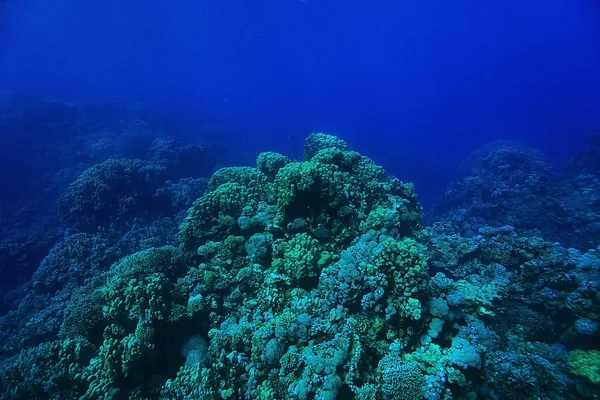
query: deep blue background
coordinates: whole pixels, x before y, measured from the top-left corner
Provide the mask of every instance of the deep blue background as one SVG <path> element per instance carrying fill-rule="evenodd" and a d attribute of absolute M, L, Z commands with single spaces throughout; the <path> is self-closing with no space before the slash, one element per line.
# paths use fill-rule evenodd
<path fill-rule="evenodd" d="M 220 123 L 250 152 L 270 149 L 300 156 L 301 141 L 311 131 L 327 131 L 341 135 L 356 149 L 372 157 L 402 179 L 415 181 L 424 203 L 430 203 L 450 179 L 459 161 L 480 145 L 498 139 L 519 139 L 546 152 L 553 160 L 563 161 L 583 146 L 585 136 L 600 127 L 600 4 L 595 0 L 496 1 L 370 0 L 200 0 L 107 0 L 102 2 L 86 0 L 4 0 L 0 5 L 0 89 L 69 101 L 90 100 L 139 101 L 180 117 L 191 128 L 196 121 Z"/>

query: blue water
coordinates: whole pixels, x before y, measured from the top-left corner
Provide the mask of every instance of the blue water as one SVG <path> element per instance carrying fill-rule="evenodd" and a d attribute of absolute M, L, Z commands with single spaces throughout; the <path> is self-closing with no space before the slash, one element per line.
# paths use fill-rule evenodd
<path fill-rule="evenodd" d="M 346 141 L 349 148 L 371 158 L 390 175 L 413 184 L 428 225 L 443 224 L 432 237 L 430 270 L 464 277 L 477 275 L 474 259 L 493 270 L 501 263 L 514 275 L 524 262 L 554 264 L 571 279 L 553 293 L 564 303 L 548 312 L 521 298 L 531 312 L 551 320 L 552 337 L 532 334 L 518 352 L 542 353 L 532 343 L 562 346 L 556 359 L 544 354 L 551 365 L 566 365 L 567 351 L 596 350 L 600 313 L 598 247 L 600 237 L 600 4 L 595 0 L 501 1 L 465 1 L 267 0 L 140 1 L 5 0 L 0 3 L 0 282 L 0 325 L 7 333 L 0 335 L 0 357 L 8 357 L 59 335 L 63 306 L 50 299 L 57 288 L 39 277 L 56 267 L 61 282 L 78 276 L 62 299 L 70 298 L 73 288 L 90 284 L 76 271 L 103 271 L 127 254 L 154 246 L 176 243 L 176 232 L 193 200 L 203 192 L 212 173 L 223 166 L 253 166 L 260 151 L 276 151 L 300 161 L 305 139 L 312 132 L 326 132 Z M 110 159 L 142 159 L 150 165 L 145 187 L 135 189 L 132 199 L 146 189 L 169 196 L 173 209 L 160 204 L 128 205 L 118 219 L 112 214 L 92 216 L 74 213 L 69 185 L 85 171 Z M 459 265 L 447 265 L 435 258 L 445 251 L 507 240 L 506 232 L 522 237 L 539 237 L 558 246 L 551 262 L 542 255 L 510 264 L 504 257 L 484 259 L 485 250 L 458 257 Z M 451 386 L 455 399 L 476 392 L 479 398 L 511 398 L 507 392 L 480 383 L 504 368 L 515 369 L 515 363 L 483 367 L 480 379 L 468 374 L 470 388 Z M 94 248 L 112 248 L 101 262 L 87 256 L 57 256 L 53 249 L 80 234 L 95 235 Z M 572 398 L 598 398 L 600 382 L 567 376 L 553 370 L 549 386 L 585 387 Z M 525 398 L 564 398 L 564 392 L 524 385 Z M 41 333 L 27 331 L 17 340 L 25 320 L 35 315 L 38 322 L 53 316 Z M 38 309 L 25 309 L 28 297 L 42 286 L 45 298 Z M 490 359 L 511 359 L 517 352 L 502 343 Z M 177 327 L 178 347 L 185 341 L 185 327 Z M 489 322 L 490 330 L 503 337 L 504 328 Z M 515 254 L 532 250 L 510 242 Z M 0 400 L 6 396 L 6 382 L 0 380 Z M 159 139 L 174 136 L 176 141 L 166 144 Z M 490 322 L 471 310 L 474 319 Z M 444 340 L 451 341 L 454 333 L 449 329 Z M 583 301 L 568 294 L 582 292 Z M 583 254 L 567 253 L 572 246 Z"/>
<path fill-rule="evenodd" d="M 496 139 L 519 139 L 562 162 L 583 145 L 584 137 L 599 127 L 600 91 L 600 11 L 595 1 L 500 2 L 432 1 L 383 2 L 314 0 L 203 2 L 128 1 L 99 3 L 35 0 L 3 3 L 0 89 L 71 101 L 92 100 L 139 102 L 187 117 L 200 115 L 230 127 L 251 144 L 291 153 L 309 131 L 326 131 L 338 134 L 398 175 L 416 182 L 426 203 L 431 204 L 458 162 L 480 145 Z"/>

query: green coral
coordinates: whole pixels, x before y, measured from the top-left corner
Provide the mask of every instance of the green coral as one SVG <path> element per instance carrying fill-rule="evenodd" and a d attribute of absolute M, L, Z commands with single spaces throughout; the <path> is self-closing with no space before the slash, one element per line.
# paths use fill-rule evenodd
<path fill-rule="evenodd" d="M 153 248 L 136 253 L 123 259 L 111 273 L 103 290 L 105 301 L 103 309 L 105 316 L 116 320 L 130 319 L 135 321 L 142 320 L 162 320 L 168 318 L 170 310 L 168 298 L 172 287 L 170 276 L 179 268 L 181 268 L 183 259 L 175 247 L 166 246 L 161 248 Z"/>
<path fill-rule="evenodd" d="M 261 186 L 265 184 L 268 178 L 258 169 L 250 167 L 227 167 L 219 169 L 215 172 L 209 181 L 208 187 L 209 191 L 213 191 L 223 185 L 233 183 L 243 187 L 252 195 L 256 195 L 262 191 Z M 246 204 L 240 201 L 244 206 Z"/>
<path fill-rule="evenodd" d="M 236 168 L 223 168 L 217 171 L 210 180 L 207 192 L 195 202 L 189 211 L 186 219 L 181 226 L 180 238 L 184 247 L 189 250 L 196 249 L 206 240 L 232 234 L 237 226 L 237 221 L 246 207 L 258 207 L 259 203 L 266 201 L 273 196 L 272 189 L 267 177 L 256 168 L 244 167 Z"/>
<path fill-rule="evenodd" d="M 378 371 L 380 375 L 381 383 L 380 393 L 383 399 L 402 400 L 422 400 L 424 395 L 425 379 L 423 374 L 416 363 L 410 362 L 402 362 L 401 358 L 394 354 L 388 354 L 379 362 Z"/>
<path fill-rule="evenodd" d="M 321 257 L 326 256 L 318 241 L 305 233 L 301 233 L 293 236 L 288 240 L 277 240 L 273 245 L 273 267 L 294 279 L 313 278 L 318 276 Z"/>
<path fill-rule="evenodd" d="M 257 166 L 258 170 L 271 179 L 272 179 L 276 176 L 280 169 L 286 165 L 290 162 L 289 158 L 285 156 L 278 153 L 270 152 L 264 152 L 260 153 L 257 159 Z"/>
<path fill-rule="evenodd" d="M 1 374 L 0 375 L 0 393 L 4 399 L 5 391 L 9 390 L 10 394 L 5 398 L 47 398 L 48 393 L 52 393 L 54 398 L 72 398 L 76 394 L 85 391 L 86 383 L 82 381 L 81 374 L 94 354 L 95 348 L 90 342 L 83 338 L 80 338 L 45 342 L 27 349 L 14 356 L 3 359 L 0 363 Z M 64 382 L 70 382 L 70 385 L 64 385 Z"/>
<path fill-rule="evenodd" d="M 283 209 L 294 206 L 301 208 L 297 212 L 300 214 L 309 211 L 316 199 L 321 199 L 323 205 L 327 204 L 326 200 L 332 199 L 336 197 L 334 181 L 334 174 L 337 170 L 334 166 L 327 164 L 307 162 L 302 162 L 287 165 L 280 170 L 276 177 L 277 199 L 277 205 Z M 310 203 L 302 205 L 297 201 L 310 201 Z"/>
<path fill-rule="evenodd" d="M 329 148 L 333 148 L 338 149 L 344 151 L 348 150 L 348 146 L 345 141 L 335 136 L 323 133 L 314 133 L 309 135 L 305 142 L 304 151 L 304 161 L 311 161 L 312 157 L 316 154 L 321 150 Z"/>
<path fill-rule="evenodd" d="M 578 349 L 571 352 L 568 361 L 568 366 L 573 374 L 587 378 L 592 384 L 600 385 L 600 350 L 580 350 Z"/>

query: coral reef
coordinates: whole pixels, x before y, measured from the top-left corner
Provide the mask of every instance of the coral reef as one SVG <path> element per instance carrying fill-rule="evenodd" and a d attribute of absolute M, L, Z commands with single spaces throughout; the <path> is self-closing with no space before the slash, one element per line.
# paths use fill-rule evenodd
<path fill-rule="evenodd" d="M 344 140 L 320 132 L 306 138 L 303 161 L 294 161 L 275 153 L 260 153 L 255 167 L 227 167 L 214 173 L 202 195 L 178 217 L 179 229 L 159 211 L 156 220 L 118 238 L 86 229 L 68 236 L 53 248 L 36 274 L 18 308 L 0 319 L 0 398 L 196 399 L 396 399 L 401 400 L 546 398 L 551 399 L 591 399 L 600 397 L 597 368 L 600 310 L 600 249 L 568 249 L 506 223 L 506 214 L 522 201 L 522 194 L 544 185 L 550 178 L 549 168 L 532 153 L 516 148 L 493 149 L 475 168 L 490 168 L 489 177 L 507 200 L 494 210 L 478 207 L 458 228 L 455 209 L 462 201 L 446 202 L 448 217 L 426 228 L 413 185 L 389 176 L 370 159 L 350 150 Z M 76 181 L 63 203 L 75 226 L 117 225 L 121 219 L 145 219 L 157 210 L 149 205 L 157 191 L 130 182 L 151 184 L 155 166 L 173 169 L 168 150 L 155 151 L 154 161 L 107 161 Z M 183 192 L 178 204 L 186 205 L 197 183 L 185 180 L 181 185 L 163 185 L 163 194 Z M 493 193 L 488 179 L 476 184 L 470 201 L 480 202 Z M 113 175 L 118 176 L 116 186 L 86 185 L 89 176 L 100 182 Z M 495 176 L 499 168 L 510 172 Z M 156 145 L 168 149 L 168 141 Z"/>
<path fill-rule="evenodd" d="M 97 102 L 77 105 L 45 100 L 40 101 L 24 97 L 4 96 L 0 98 L 0 128 L 2 132 L 0 160 L 2 195 L 0 199 L 0 275 L 0 315 L 4 315 L 18 300 L 20 287 L 28 282 L 48 252 L 64 235 L 78 232 L 111 234 L 118 236 L 151 224 L 157 217 L 170 217 L 187 208 L 205 189 L 207 179 L 225 156 L 221 150 L 217 161 L 215 144 L 190 140 L 183 142 L 174 138 L 165 138 L 164 129 L 170 123 L 153 110 L 138 105 L 110 104 Z M 56 209 L 60 198 L 62 221 Z"/>
<path fill-rule="evenodd" d="M 563 245 L 584 250 L 595 248 L 600 242 L 600 172 L 597 167 L 599 134 L 590 136 L 587 150 L 573 157 L 564 167 L 562 172 L 554 173 L 551 165 L 540 152 L 512 142 L 497 142 L 483 147 L 475 152 L 462 163 L 457 178 L 449 184 L 441 200 L 428 218 L 429 222 L 443 221 L 456 233 L 468 237 L 476 235 L 479 229 L 491 226 L 511 225 L 522 235 L 560 241 Z"/>

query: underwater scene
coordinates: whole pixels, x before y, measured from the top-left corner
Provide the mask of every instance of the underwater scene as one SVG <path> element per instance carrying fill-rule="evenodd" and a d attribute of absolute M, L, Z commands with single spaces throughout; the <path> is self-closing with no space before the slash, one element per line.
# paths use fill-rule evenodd
<path fill-rule="evenodd" d="M 24 399 L 135 400 L 157 399 L 206 400 L 512 400 L 600 399 L 600 3 L 594 0 L 500 1 L 233 0 L 7 1 L 0 2 L 0 400 Z"/>

